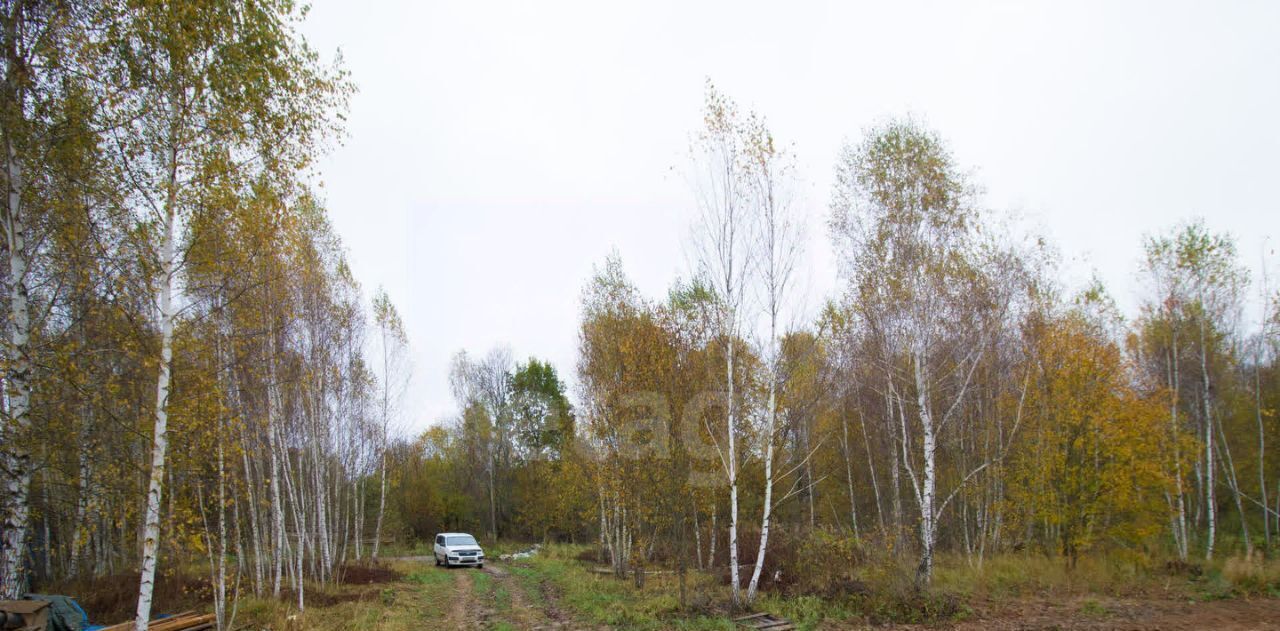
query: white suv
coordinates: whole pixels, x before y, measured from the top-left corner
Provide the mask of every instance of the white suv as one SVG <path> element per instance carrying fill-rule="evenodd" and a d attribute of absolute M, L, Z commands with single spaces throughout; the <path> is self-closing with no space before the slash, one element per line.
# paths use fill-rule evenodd
<path fill-rule="evenodd" d="M 434 555 L 437 566 L 473 566 L 482 568 L 484 561 L 484 553 L 473 536 L 466 533 L 441 533 L 435 536 Z"/>

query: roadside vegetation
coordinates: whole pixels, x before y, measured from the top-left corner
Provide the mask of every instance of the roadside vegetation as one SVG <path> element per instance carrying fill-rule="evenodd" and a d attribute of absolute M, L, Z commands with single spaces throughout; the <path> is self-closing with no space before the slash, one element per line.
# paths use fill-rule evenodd
<path fill-rule="evenodd" d="M 650 574 L 642 588 L 611 575 L 592 559 L 589 546 L 552 543 L 527 559 L 489 564 L 486 570 L 437 568 L 426 559 L 384 561 L 380 573 L 352 575 L 337 585 L 313 585 L 306 612 L 302 615 L 286 600 L 242 599 L 236 621 L 251 628 L 345 630 L 376 628 L 393 631 L 425 628 L 490 629 L 576 628 L 732 630 L 729 589 L 723 576 L 698 571 L 685 578 L 690 602 L 680 606 L 678 575 L 664 570 Z M 785 616 L 801 629 L 849 629 L 890 625 L 929 626 L 1019 620 L 1030 603 L 1053 607 L 1061 629 L 1101 622 L 1116 624 L 1142 622 L 1142 616 L 1181 606 L 1191 614 L 1215 612 L 1214 603 L 1227 599 L 1280 598 L 1280 563 L 1232 558 L 1213 563 L 1182 566 L 1141 558 L 1084 559 L 1073 569 L 1042 555 L 1007 554 L 989 559 L 981 568 L 969 566 L 961 556 L 940 555 L 935 584 L 927 594 L 913 589 L 913 566 L 886 570 L 883 564 L 866 564 L 841 574 L 838 586 L 807 583 L 804 587 L 764 593 L 754 609 Z M 158 603 L 169 597 L 160 591 Z"/>

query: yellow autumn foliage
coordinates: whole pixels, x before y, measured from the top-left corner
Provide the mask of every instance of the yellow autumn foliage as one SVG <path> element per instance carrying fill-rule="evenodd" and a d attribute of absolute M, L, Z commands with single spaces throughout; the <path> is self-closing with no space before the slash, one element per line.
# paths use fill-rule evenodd
<path fill-rule="evenodd" d="M 1164 445 L 1169 439 L 1157 393 L 1139 391 L 1129 379 L 1119 345 L 1107 338 L 1101 327 L 1080 312 L 1072 312 L 1044 325 L 1038 335 L 1035 353 L 1025 360 L 1029 377 L 1025 403 L 1024 447 L 1011 465 L 1010 502 L 1025 532 L 1046 549 L 1055 549 L 1073 562 L 1085 550 L 1104 545 L 1137 546 L 1161 532 L 1166 516 L 1164 498 L 1172 479 L 1164 467 Z"/>

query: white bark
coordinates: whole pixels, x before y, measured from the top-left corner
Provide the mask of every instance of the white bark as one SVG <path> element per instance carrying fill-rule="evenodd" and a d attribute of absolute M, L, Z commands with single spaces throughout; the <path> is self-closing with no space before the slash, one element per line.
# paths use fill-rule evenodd
<path fill-rule="evenodd" d="M 693 530 L 695 538 L 695 546 L 697 567 L 700 571 L 704 569 L 702 542 L 700 527 L 698 516 L 698 510 L 695 502 L 693 511 L 694 525 Z"/>
<path fill-rule="evenodd" d="M 90 530 L 88 517 L 89 501 L 93 486 L 90 434 L 92 427 L 92 406 L 87 403 L 82 406 L 79 436 L 80 446 L 78 457 L 78 483 L 76 497 L 76 505 L 72 529 L 69 556 L 69 576 L 73 577 L 78 576 L 83 564 L 84 544 Z"/>
<path fill-rule="evenodd" d="M 735 608 L 741 600 L 738 558 L 737 531 L 738 527 L 738 491 L 737 478 L 734 403 L 734 340 L 732 334 L 727 341 L 728 347 L 726 367 L 728 400 L 727 426 L 728 478 L 730 490 L 730 521 L 728 546 L 732 600 Z"/>
<path fill-rule="evenodd" d="M 725 346 L 726 417 L 726 453 L 721 453 L 730 493 L 729 536 L 728 545 L 732 601 L 735 608 L 741 603 L 741 587 L 738 563 L 738 466 L 736 430 L 735 356 L 744 290 L 747 285 L 748 262 L 741 248 L 745 234 L 743 207 L 745 199 L 739 161 L 743 156 L 741 129 L 734 104 L 718 94 L 709 84 L 705 114 L 706 128 L 694 147 L 697 168 L 704 168 L 705 172 L 699 173 L 699 203 L 701 214 L 699 241 L 701 270 L 711 279 L 720 301 L 716 330 Z"/>
<path fill-rule="evenodd" d="M 714 503 L 712 505 L 712 518 L 710 526 L 710 538 L 707 565 L 708 569 L 714 568 L 718 536 L 718 510 Z"/>
<path fill-rule="evenodd" d="M 1180 433 L 1178 418 L 1178 397 L 1179 391 L 1178 358 L 1176 327 L 1171 337 L 1170 359 L 1168 363 L 1169 381 L 1171 388 L 1170 417 L 1175 473 L 1176 513 L 1173 531 L 1180 559 L 1186 561 L 1189 555 L 1187 514 L 1186 510 L 1180 447 L 1179 445 Z"/>
<path fill-rule="evenodd" d="M 496 464 L 494 454 L 494 448 L 492 436 L 490 436 L 487 448 L 488 458 L 488 463 L 487 470 L 490 508 L 490 535 L 492 540 L 497 541 L 496 506 L 495 471 Z"/>
<path fill-rule="evenodd" d="M 274 357 L 268 357 L 269 375 L 267 403 L 267 423 L 268 447 L 270 462 L 270 472 L 269 487 L 272 516 L 273 549 L 272 556 L 274 564 L 272 576 L 272 597 L 279 598 L 283 573 L 286 541 L 285 536 L 285 520 L 283 502 L 280 486 L 281 466 L 280 466 L 275 428 L 278 403 L 276 392 Z"/>
<path fill-rule="evenodd" d="M 866 429 L 866 417 L 860 417 L 859 424 L 864 441 L 864 446 L 866 453 L 870 479 L 877 511 L 878 523 L 882 535 L 886 535 L 886 525 L 878 483 L 868 435 Z"/>
<path fill-rule="evenodd" d="M 218 481 L 217 504 L 218 538 L 216 547 L 210 542 L 209 548 L 212 554 L 216 552 L 214 575 L 214 610 L 217 630 L 222 631 L 228 627 L 226 606 L 227 602 L 227 572 L 226 561 L 228 556 L 225 469 L 225 454 L 223 441 L 219 440 L 217 446 Z"/>
<path fill-rule="evenodd" d="M 246 447 L 241 450 L 246 495 L 245 499 L 248 509 L 250 524 L 250 533 L 254 559 L 254 594 L 261 597 L 265 574 L 263 562 L 264 554 L 264 548 L 258 509 L 259 504 L 256 491 L 257 486 L 256 479 L 251 468 L 248 452 L 246 434 L 242 431 L 242 440 Z"/>
<path fill-rule="evenodd" d="M 1260 366 L 1261 356 L 1260 352 L 1255 361 L 1255 412 L 1258 429 L 1258 463 L 1260 491 L 1259 495 L 1262 499 L 1264 534 L 1264 541 L 1267 548 L 1271 548 L 1271 519 L 1267 512 L 1265 503 L 1268 495 L 1265 479 L 1265 431 L 1261 409 L 1261 397 Z"/>
<path fill-rule="evenodd" d="M 1263 354 L 1263 345 L 1269 330 L 1267 320 L 1270 297 L 1268 289 L 1268 284 L 1266 260 L 1264 255 L 1261 266 L 1262 274 L 1260 287 L 1262 299 L 1263 311 L 1261 320 L 1263 324 L 1258 334 L 1255 351 L 1255 413 L 1258 430 L 1258 446 L 1259 494 L 1261 498 L 1261 507 L 1263 511 L 1264 541 L 1267 549 L 1271 549 L 1271 519 L 1268 513 L 1266 504 L 1268 496 L 1265 474 L 1265 431 L 1262 412 L 1260 371 Z"/>
<path fill-rule="evenodd" d="M 380 323 L 382 330 L 383 380 L 382 415 L 382 432 L 381 439 L 382 443 L 379 447 L 379 507 L 375 525 L 375 535 L 370 558 L 377 560 L 379 552 L 386 499 L 386 453 L 388 438 L 388 430 L 390 411 L 390 399 L 391 378 L 390 374 L 387 323 Z"/>
<path fill-rule="evenodd" d="M 1205 558 L 1210 561 L 1213 556 L 1216 532 L 1216 509 L 1213 423 L 1211 410 L 1210 379 L 1208 369 L 1205 326 L 1205 314 L 1201 313 L 1199 322 L 1200 356 L 1203 392 L 1202 397 L 1205 449 L 1205 479 L 1206 509 L 1208 524 Z M 1200 302 L 1203 311 L 1204 302 L 1202 293 Z"/>
<path fill-rule="evenodd" d="M 375 533 L 373 545 L 371 553 L 371 559 L 377 560 L 380 546 L 383 520 L 386 502 L 386 457 L 385 453 L 386 445 L 385 437 L 380 462 L 380 491 L 379 508 L 375 526 Z"/>
<path fill-rule="evenodd" d="M 362 480 L 363 474 L 357 474 L 357 479 L 354 485 L 353 496 L 355 555 L 356 560 L 362 560 L 363 541 L 364 507 L 363 484 Z"/>
<path fill-rule="evenodd" d="M 772 371 L 775 375 L 770 377 L 770 385 L 768 401 L 769 408 L 768 413 L 769 418 L 766 441 L 764 496 L 762 515 L 760 540 L 757 555 L 749 585 L 746 599 L 748 603 L 753 602 L 755 598 L 766 555 L 766 548 L 769 536 L 772 504 L 774 439 L 777 407 L 776 386 L 777 380 L 776 371 Z"/>
<path fill-rule="evenodd" d="M 8 367 L 5 377 L 6 401 L 3 453 L 5 505 L 3 531 L 0 554 L 0 598 L 19 599 L 24 588 L 22 564 L 26 554 L 26 539 L 30 516 L 29 495 L 32 474 L 30 455 L 18 438 L 30 428 L 30 403 L 31 391 L 30 322 L 27 281 L 26 227 L 22 215 L 23 174 L 13 142 L 6 138 L 7 201 L 3 218 L 9 259 L 9 344 L 6 350 Z"/>
<path fill-rule="evenodd" d="M 139 594 L 135 620 L 135 631 L 147 631 L 149 624 L 157 563 L 160 532 L 160 513 L 168 443 L 167 430 L 167 407 L 170 390 L 170 374 L 172 362 L 172 343 L 175 314 L 172 297 L 175 269 L 175 183 L 176 159 L 172 166 L 168 204 L 166 211 L 160 261 L 162 278 L 159 290 L 161 353 L 157 382 L 152 456 L 147 505 L 144 525 L 143 548 Z"/>
<path fill-rule="evenodd" d="M 934 498 L 935 494 L 936 448 L 935 428 L 929 400 L 929 385 L 924 366 L 926 359 L 924 351 L 918 350 L 913 361 L 921 425 L 922 451 L 924 472 L 919 497 L 921 520 L 920 530 L 921 556 L 917 579 L 926 584 L 931 580 L 933 564 L 933 552 L 936 538 L 935 525 Z"/>
<path fill-rule="evenodd" d="M 841 444 L 843 459 L 845 464 L 847 488 L 849 499 L 850 517 L 855 539 L 859 537 L 858 523 L 856 503 L 852 473 L 851 456 L 848 437 L 848 422 L 847 415 L 843 414 L 841 416 L 842 427 Z"/>
<path fill-rule="evenodd" d="M 747 595 L 747 602 L 754 601 L 766 557 L 773 503 L 774 470 L 773 463 L 778 412 L 778 393 L 781 359 L 778 321 L 798 252 L 793 225 L 787 212 L 785 181 L 788 171 L 787 156 L 776 150 L 771 133 L 761 124 L 756 123 L 745 128 L 749 172 L 756 205 L 758 233 L 757 258 L 761 265 L 760 275 L 764 293 L 764 305 L 769 325 L 766 352 L 768 387 L 764 493 L 759 547 Z"/>

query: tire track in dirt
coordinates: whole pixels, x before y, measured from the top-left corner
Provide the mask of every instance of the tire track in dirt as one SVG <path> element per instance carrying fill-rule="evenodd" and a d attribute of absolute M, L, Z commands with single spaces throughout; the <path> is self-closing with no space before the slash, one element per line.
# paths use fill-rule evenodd
<path fill-rule="evenodd" d="M 536 604 L 531 602 L 524 582 L 510 572 L 507 568 L 490 564 L 483 569 L 495 579 L 495 584 L 501 586 L 509 596 L 510 604 L 506 617 L 507 621 L 520 629 L 544 631 L 581 628 L 572 624 L 556 604 L 557 597 L 550 592 L 546 581 L 540 581 L 538 587 L 542 602 Z"/>
<path fill-rule="evenodd" d="M 546 577 L 539 580 L 538 586 L 545 606 L 545 613 L 550 620 L 553 628 L 574 628 L 573 619 L 559 606 L 559 589 Z"/>
<path fill-rule="evenodd" d="M 479 617 L 475 596 L 473 579 L 470 572 L 455 572 L 454 593 L 446 619 L 446 624 L 444 628 L 474 630 L 483 628 Z"/>

